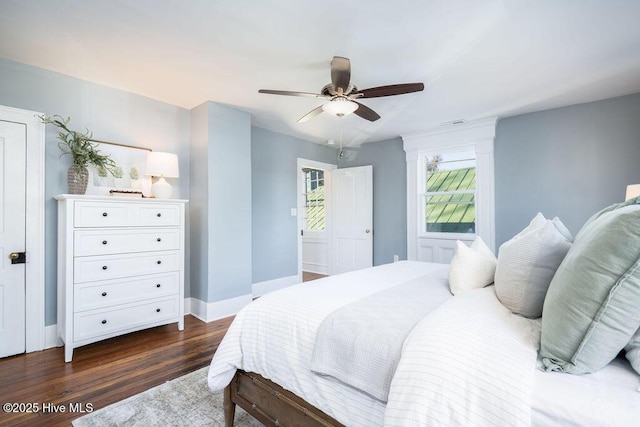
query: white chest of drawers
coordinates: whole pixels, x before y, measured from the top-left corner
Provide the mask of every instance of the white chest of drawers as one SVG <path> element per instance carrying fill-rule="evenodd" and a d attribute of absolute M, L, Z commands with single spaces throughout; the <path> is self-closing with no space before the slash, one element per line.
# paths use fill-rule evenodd
<path fill-rule="evenodd" d="M 142 329 L 177 322 L 179 331 L 184 329 L 184 292 L 185 200 L 121 198 L 105 196 L 64 195 L 55 196 L 58 203 L 58 282 L 57 331 L 65 346 L 65 362 L 71 361 L 74 349 L 93 342 Z"/>

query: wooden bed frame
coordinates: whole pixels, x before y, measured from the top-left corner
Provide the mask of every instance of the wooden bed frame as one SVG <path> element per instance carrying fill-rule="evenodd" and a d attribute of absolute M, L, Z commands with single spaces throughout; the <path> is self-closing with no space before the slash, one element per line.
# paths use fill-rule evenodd
<path fill-rule="evenodd" d="M 236 404 L 266 426 L 274 426 L 337 427 L 343 425 L 334 419 L 296 395 L 284 389 L 275 383 L 255 373 L 238 370 L 231 382 L 224 390 L 224 404 L 225 426 L 232 427 L 234 422 Z"/>

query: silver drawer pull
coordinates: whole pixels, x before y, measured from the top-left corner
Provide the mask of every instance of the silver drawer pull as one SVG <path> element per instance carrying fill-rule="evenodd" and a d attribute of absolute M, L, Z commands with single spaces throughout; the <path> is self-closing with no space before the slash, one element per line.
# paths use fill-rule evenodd
<path fill-rule="evenodd" d="M 102 294 L 100 294 L 104 297 L 107 296 L 107 292 L 102 292 Z"/>
<path fill-rule="evenodd" d="M 160 265 L 162 261 L 160 259 L 159 261 L 158 259 L 157 264 Z"/>
<path fill-rule="evenodd" d="M 103 266 L 102 267 L 103 270 L 107 270 L 109 268 L 106 266 L 107 265 Z"/>
<path fill-rule="evenodd" d="M 161 242 L 162 239 L 158 237 L 157 240 L 157 242 Z"/>
<path fill-rule="evenodd" d="M 161 310 L 160 308 L 157 308 L 156 311 L 157 312 L 159 313 Z"/>
<path fill-rule="evenodd" d="M 103 217 L 107 217 L 108 215 L 108 213 L 107 212 L 103 212 L 102 215 Z"/>
<path fill-rule="evenodd" d="M 107 323 L 107 320 L 101 320 L 103 321 L 100 323 L 105 324 Z"/>
<path fill-rule="evenodd" d="M 103 240 L 102 243 L 104 245 L 106 245 L 108 242 L 105 240 Z"/>
<path fill-rule="evenodd" d="M 156 287 L 159 288 L 161 287 L 161 284 L 156 284 Z"/>

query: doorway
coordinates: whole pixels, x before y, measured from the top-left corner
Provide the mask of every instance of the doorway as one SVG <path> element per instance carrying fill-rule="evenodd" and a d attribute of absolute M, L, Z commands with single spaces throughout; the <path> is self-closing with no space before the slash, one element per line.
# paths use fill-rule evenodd
<path fill-rule="evenodd" d="M 44 349 L 44 328 L 44 156 L 45 128 L 35 112 L 0 106 L 0 155 L 2 167 L 0 174 L 0 242 L 0 343 L 0 357 Z"/>
<path fill-rule="evenodd" d="M 331 270 L 329 251 L 332 226 L 331 215 L 331 174 L 337 167 L 336 165 L 298 158 L 297 163 L 297 183 L 298 195 L 297 199 L 298 225 L 298 281 L 303 281 L 305 277 L 322 277 L 330 274 Z"/>
<path fill-rule="evenodd" d="M 335 165 L 298 158 L 298 216 L 298 282 L 303 281 L 303 271 L 307 278 L 337 274 L 373 266 L 373 200 L 372 165 L 337 169 Z"/>

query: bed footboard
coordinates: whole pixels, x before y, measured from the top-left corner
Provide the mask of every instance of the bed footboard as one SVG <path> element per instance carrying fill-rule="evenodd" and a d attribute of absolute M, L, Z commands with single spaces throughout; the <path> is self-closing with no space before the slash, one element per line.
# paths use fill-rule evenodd
<path fill-rule="evenodd" d="M 236 404 L 266 426 L 307 426 L 312 427 L 319 426 L 331 427 L 343 426 L 339 422 L 297 396 L 271 381 L 255 373 L 238 370 L 231 382 L 224 390 L 224 403 L 225 427 L 233 427 Z"/>

